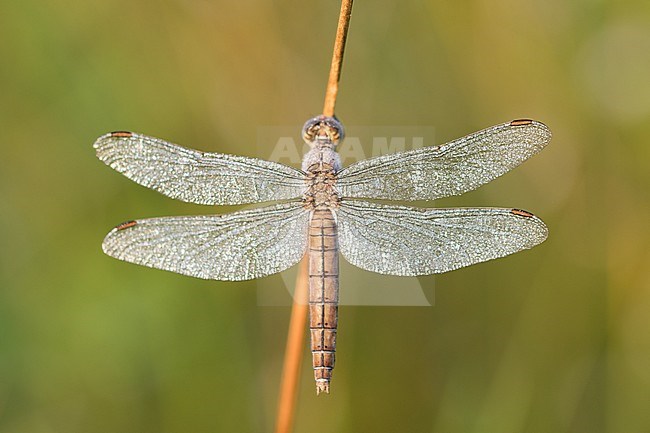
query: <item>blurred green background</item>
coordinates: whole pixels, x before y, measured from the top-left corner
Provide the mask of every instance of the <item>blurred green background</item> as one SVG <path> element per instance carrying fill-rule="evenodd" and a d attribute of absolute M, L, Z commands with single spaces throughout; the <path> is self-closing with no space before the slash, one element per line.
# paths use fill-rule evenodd
<path fill-rule="evenodd" d="M 354 8 L 336 114 L 348 125 L 435 126 L 437 144 L 513 118 L 528 117 L 545 121 L 555 134 L 549 148 L 511 173 L 471 193 L 438 202 L 436 206 L 510 206 L 532 210 L 549 224 L 550 239 L 531 251 L 419 281 L 430 296 L 435 289 L 435 307 L 341 307 L 337 366 L 330 396 L 316 398 L 308 356 L 304 360 L 296 432 L 650 432 L 650 92 L 650 3 L 643 1 L 356 1 Z M 208 282 L 127 264 L 102 255 L 101 238 L 114 225 L 129 218 L 232 211 L 236 208 L 214 209 L 177 202 L 133 183 L 96 160 L 91 144 L 97 136 L 112 130 L 136 130 L 203 150 L 259 156 L 258 128 L 268 125 L 295 125 L 297 135 L 303 122 L 321 110 L 339 2 L 242 1 L 82 2 L 11 0 L 2 4 L 0 20 L 0 425 L 1 433 L 102 432 L 272 432 L 290 307 L 258 307 L 257 291 L 282 284 L 278 276 L 247 283 Z"/>

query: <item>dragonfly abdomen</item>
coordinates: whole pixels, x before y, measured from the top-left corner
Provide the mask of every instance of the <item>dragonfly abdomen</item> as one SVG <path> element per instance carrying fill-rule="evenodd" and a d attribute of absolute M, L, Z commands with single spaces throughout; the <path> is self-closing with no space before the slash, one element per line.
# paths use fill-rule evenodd
<path fill-rule="evenodd" d="M 314 372 L 318 395 L 322 392 L 329 393 L 329 385 L 335 361 L 335 354 L 338 311 L 338 254 L 336 222 L 332 213 L 329 209 L 314 209 L 309 228 L 309 300 L 311 347 Z"/>

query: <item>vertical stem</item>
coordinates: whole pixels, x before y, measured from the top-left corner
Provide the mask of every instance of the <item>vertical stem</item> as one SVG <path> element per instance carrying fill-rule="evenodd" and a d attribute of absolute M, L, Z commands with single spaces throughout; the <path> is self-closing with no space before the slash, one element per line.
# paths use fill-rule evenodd
<path fill-rule="evenodd" d="M 301 263 L 296 281 L 291 314 L 280 389 L 277 421 L 275 433 L 290 433 L 293 428 L 295 410 L 301 363 L 304 345 L 304 332 L 306 328 L 308 305 L 308 257 L 306 254 Z"/>
<path fill-rule="evenodd" d="M 308 268 L 309 262 L 307 254 L 302 260 L 296 282 L 286 348 L 280 389 L 277 419 L 275 433 L 290 433 L 293 428 L 301 363 L 304 345 L 304 334 L 307 322 L 308 304 Z M 353 0 L 342 0 L 329 77 L 327 86 L 323 111 L 324 116 L 333 117 L 345 46 L 350 19 Z"/>
<path fill-rule="evenodd" d="M 323 115 L 330 117 L 334 116 L 335 106 L 338 90 L 338 84 L 340 77 L 345 47 L 352 8 L 353 0 L 342 0 L 341 9 L 338 24 L 333 53 L 329 77 L 326 92 L 323 111 Z"/>

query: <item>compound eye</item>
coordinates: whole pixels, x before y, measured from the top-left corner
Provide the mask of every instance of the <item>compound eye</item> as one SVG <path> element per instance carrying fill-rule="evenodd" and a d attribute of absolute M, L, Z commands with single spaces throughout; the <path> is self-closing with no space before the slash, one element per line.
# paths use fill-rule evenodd
<path fill-rule="evenodd" d="M 308 143 L 314 143 L 317 136 L 323 132 L 328 136 L 335 145 L 343 139 L 344 135 L 344 130 L 340 121 L 334 117 L 329 117 L 321 115 L 308 120 L 303 127 L 302 134 L 304 140 Z"/>
<path fill-rule="evenodd" d="M 310 143 L 314 141 L 317 133 L 320 128 L 321 119 L 322 115 L 308 120 L 303 127 L 302 132 L 302 136 L 304 140 L 308 143 Z"/>
<path fill-rule="evenodd" d="M 324 122 L 327 127 L 332 131 L 332 138 L 335 144 L 337 144 L 344 139 L 345 135 L 344 128 L 341 122 L 335 117 L 326 117 Z"/>

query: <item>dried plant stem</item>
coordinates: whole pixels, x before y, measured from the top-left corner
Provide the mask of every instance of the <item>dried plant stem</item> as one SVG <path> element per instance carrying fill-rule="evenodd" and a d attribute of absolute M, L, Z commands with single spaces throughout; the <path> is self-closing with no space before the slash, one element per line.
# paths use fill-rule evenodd
<path fill-rule="evenodd" d="M 279 397 L 278 412 L 275 433 L 290 433 L 293 428 L 297 394 L 304 343 L 304 335 L 307 323 L 308 307 L 308 256 L 306 255 L 301 262 L 296 282 L 284 361 Z M 353 0 L 342 0 L 329 77 L 326 92 L 323 115 L 333 117 L 345 46 L 351 13 Z"/>
<path fill-rule="evenodd" d="M 304 334 L 306 327 L 308 307 L 307 303 L 308 295 L 308 257 L 306 254 L 300 264 L 298 275 L 296 280 L 286 348 L 280 389 L 278 411 L 275 433 L 288 433 L 292 432 L 296 404 L 301 362 L 303 353 L 304 341 Z"/>
<path fill-rule="evenodd" d="M 338 90 L 338 84 L 340 77 L 345 47 L 352 8 L 353 0 L 342 0 L 341 9 L 338 24 L 333 53 L 329 77 L 327 86 L 323 111 L 323 115 L 331 117 L 334 116 L 335 106 Z"/>

